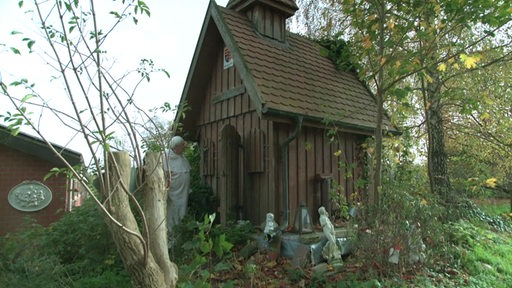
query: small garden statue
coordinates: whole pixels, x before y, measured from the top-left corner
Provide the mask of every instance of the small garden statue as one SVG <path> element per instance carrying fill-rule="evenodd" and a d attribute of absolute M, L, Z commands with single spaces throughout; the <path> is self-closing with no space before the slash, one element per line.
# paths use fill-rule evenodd
<path fill-rule="evenodd" d="M 264 230 L 265 238 L 268 242 L 269 241 L 277 235 L 279 231 L 278 223 L 274 220 L 274 216 L 273 213 L 267 213 L 266 216 L 266 221 Z"/>
<path fill-rule="evenodd" d="M 407 224 L 410 228 L 408 235 L 409 255 L 409 263 L 411 264 L 424 262 L 425 258 L 425 253 L 426 245 L 422 242 L 420 227 L 420 222 L 410 226 L 408 222 Z"/>
<path fill-rule="evenodd" d="M 323 230 L 323 232 L 328 241 L 323 248 L 322 253 L 323 257 L 330 263 L 338 261 L 341 261 L 341 252 L 337 245 L 336 241 L 337 243 L 334 227 L 329 218 L 328 213 L 322 205 L 318 210 L 320 216 L 319 219 L 320 224 Z"/>
<path fill-rule="evenodd" d="M 280 230 L 278 224 L 274 219 L 273 213 L 267 213 L 266 216 L 265 226 L 263 232 L 261 249 L 272 259 L 275 260 L 280 254 L 281 239 L 280 234 Z"/>

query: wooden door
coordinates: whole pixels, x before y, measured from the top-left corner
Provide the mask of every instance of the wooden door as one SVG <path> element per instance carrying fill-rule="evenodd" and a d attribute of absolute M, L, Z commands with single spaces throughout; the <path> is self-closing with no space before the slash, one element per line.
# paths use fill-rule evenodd
<path fill-rule="evenodd" d="M 242 167 L 240 167 L 240 156 L 241 138 L 234 127 L 230 125 L 228 125 L 223 128 L 221 134 L 219 162 L 220 166 L 220 184 L 219 188 L 220 206 L 220 221 L 222 225 L 226 225 L 228 218 L 236 218 L 240 204 L 239 194 L 240 178 Z"/>

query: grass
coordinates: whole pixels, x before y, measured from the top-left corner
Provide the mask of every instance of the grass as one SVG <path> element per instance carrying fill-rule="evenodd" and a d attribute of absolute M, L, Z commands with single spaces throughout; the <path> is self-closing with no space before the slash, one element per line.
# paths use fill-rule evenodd
<path fill-rule="evenodd" d="M 475 233 L 479 236 L 478 241 L 474 241 L 472 246 L 468 248 L 463 259 L 463 264 L 469 276 L 467 283 L 467 287 L 512 287 L 512 232 L 495 232 L 485 227 L 476 227 Z M 478 202 L 478 206 L 491 216 L 505 216 L 510 219 L 510 199 L 488 199 L 490 200 Z"/>
<path fill-rule="evenodd" d="M 510 199 L 502 198 L 496 199 L 490 198 L 492 199 L 488 199 L 475 201 L 477 204 L 482 210 L 490 215 L 499 215 L 511 213 L 511 201 Z"/>
<path fill-rule="evenodd" d="M 466 271 L 468 275 L 468 287 L 512 287 L 512 235 L 508 232 L 497 233 L 481 228 L 478 231 L 481 237 L 479 241 L 475 241 L 473 246 L 468 248 L 463 259 L 462 266 Z"/>

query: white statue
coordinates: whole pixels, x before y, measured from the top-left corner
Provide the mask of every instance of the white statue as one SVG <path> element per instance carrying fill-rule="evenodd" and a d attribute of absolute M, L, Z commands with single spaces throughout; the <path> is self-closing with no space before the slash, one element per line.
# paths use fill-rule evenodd
<path fill-rule="evenodd" d="M 425 253 L 426 245 L 422 242 L 420 227 L 420 223 L 416 223 L 416 224 L 411 226 L 407 221 L 407 224 L 410 228 L 408 235 L 409 259 L 409 263 L 411 264 L 424 262 L 425 258 Z"/>
<path fill-rule="evenodd" d="M 164 170 L 166 173 L 168 183 L 167 216 L 167 228 L 169 233 L 172 234 L 172 230 L 174 226 L 180 223 L 186 214 L 188 203 L 188 197 L 191 192 L 190 181 L 190 165 L 184 154 L 186 143 L 182 137 L 178 136 L 174 136 L 170 142 L 170 149 L 168 152 L 168 158 L 164 166 Z"/>
<path fill-rule="evenodd" d="M 268 240 L 272 239 L 278 232 L 279 231 L 277 222 L 274 220 L 274 216 L 273 213 L 267 213 L 266 216 L 266 221 L 264 231 L 264 233 Z"/>
<path fill-rule="evenodd" d="M 326 237 L 328 241 L 323 248 L 322 255 L 329 263 L 334 260 L 338 260 L 341 259 L 341 252 L 336 243 L 336 236 L 335 232 L 334 227 L 330 220 L 326 210 L 322 205 L 318 210 L 320 216 L 319 219 L 320 224 L 323 230 L 323 232 Z"/>

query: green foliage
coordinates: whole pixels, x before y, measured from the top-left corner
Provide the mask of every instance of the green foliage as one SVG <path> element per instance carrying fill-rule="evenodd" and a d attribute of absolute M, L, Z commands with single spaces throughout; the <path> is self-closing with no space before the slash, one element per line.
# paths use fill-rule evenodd
<path fill-rule="evenodd" d="M 192 218 L 199 219 L 206 214 L 215 213 L 217 209 L 218 205 L 218 198 L 214 195 L 211 187 L 202 183 L 192 182 L 191 185 L 193 191 L 189 196 L 189 206 L 187 212 Z"/>
<path fill-rule="evenodd" d="M 323 274 L 316 272 L 314 274 L 313 272 L 311 276 L 310 287 L 312 288 L 316 288 L 325 287 L 326 285 L 326 280 Z"/>
<path fill-rule="evenodd" d="M 18 233 L 10 234 L 0 238 L 0 278 L 0 287 L 49 287 L 52 285 L 71 283 L 70 279 L 66 275 L 63 266 L 55 255 L 45 255 L 43 251 L 46 250 L 42 242 L 36 240 L 44 237 L 45 233 L 44 228 L 35 224 L 31 219 L 25 219 L 27 220 L 23 228 Z"/>
<path fill-rule="evenodd" d="M 253 240 L 252 236 L 257 232 L 256 228 L 248 221 L 239 221 L 235 223 L 231 221 L 228 221 L 227 225 L 223 226 L 219 225 L 215 227 L 216 233 L 221 234 L 226 234 L 226 240 L 235 245 L 245 245 L 248 241 Z"/>
<path fill-rule="evenodd" d="M 499 194 L 511 190 L 512 180 L 512 155 L 509 144 L 512 140 L 512 112 L 509 108 L 509 104 L 512 100 L 512 96 L 507 85 L 512 79 L 509 72 L 512 67 L 510 63 L 506 62 L 501 64 L 480 69 L 450 82 L 450 90 L 453 94 L 453 102 L 459 104 L 454 106 L 451 112 L 459 120 L 448 123 L 450 128 L 447 140 L 447 151 L 450 157 L 450 176 L 453 181 L 454 188 L 472 198 L 484 198 L 488 196 L 502 196 Z M 486 184 L 486 179 L 494 178 L 498 181 L 493 188 Z M 492 58 L 496 57 L 499 52 L 488 53 L 487 57 Z"/>
<path fill-rule="evenodd" d="M 390 164 L 396 161 L 386 161 L 383 185 L 381 192 L 380 202 L 378 207 L 364 205 L 359 207 L 355 222 L 359 228 L 354 242 L 358 261 L 365 267 L 372 267 L 366 276 L 371 275 L 393 275 L 407 272 L 407 268 L 428 266 L 433 257 L 428 252 L 432 251 L 435 239 L 441 238 L 443 231 L 440 225 L 444 210 L 437 203 L 437 199 L 426 191 L 427 176 L 421 171 L 425 168 L 405 161 L 399 166 Z M 399 265 L 392 264 L 388 260 L 388 254 L 391 248 L 400 250 Z M 421 253 L 425 256 L 424 261 L 413 264 L 409 264 L 409 256 L 414 254 Z M 426 245 L 425 250 L 421 249 L 422 244 Z"/>
<path fill-rule="evenodd" d="M 490 215 L 482 210 L 482 209 L 473 202 L 469 200 L 461 200 L 458 207 L 454 207 L 450 213 L 454 215 L 456 219 L 462 219 L 480 223 L 488 225 L 497 231 L 512 231 L 512 223 L 500 215 Z"/>
<path fill-rule="evenodd" d="M 292 268 L 288 270 L 288 277 L 292 284 L 293 283 L 297 283 L 303 279 L 305 279 L 307 276 L 304 270 L 302 269 L 301 269 Z"/>
<path fill-rule="evenodd" d="M 0 266 L 0 287 L 117 287 L 130 285 L 130 278 L 125 271 L 109 233 L 95 204 L 88 200 L 83 205 L 66 214 L 58 221 L 45 228 L 37 225 L 28 225 L 26 229 L 0 238 L 0 256 L 2 260 Z"/>
<path fill-rule="evenodd" d="M 1 118 L 5 124 L 6 122 L 8 130 L 11 130 L 11 135 L 16 136 L 21 130 L 21 129 L 24 125 L 28 125 L 26 116 L 27 118 L 31 113 L 32 112 L 27 112 L 27 108 L 23 106 L 22 105 L 17 113 L 12 113 L 8 111 L 7 111 L 5 115 L 0 114 L 0 120 Z"/>
<path fill-rule="evenodd" d="M 323 37 L 315 41 L 323 47 L 320 52 L 322 56 L 329 58 L 334 63 L 336 68 L 338 71 L 351 72 L 357 74 L 360 67 L 356 67 L 358 66 L 353 63 L 353 56 L 349 45 L 346 41 L 341 38 L 342 35 L 336 35 L 331 38 Z"/>
<path fill-rule="evenodd" d="M 332 211 L 332 217 L 336 220 L 340 220 L 345 221 L 349 219 L 349 203 L 345 196 L 345 192 L 342 186 L 334 181 L 332 181 L 331 188 L 329 192 L 329 198 L 332 205 L 331 207 Z"/>
<path fill-rule="evenodd" d="M 481 201 L 478 205 L 480 209 L 489 215 L 497 216 L 499 215 L 507 217 L 511 217 L 509 215 L 511 210 L 511 206 L 510 199 L 501 199 L 497 198 L 497 203 L 495 199 L 493 199 L 486 201 Z M 503 201 L 498 201 L 501 200 Z"/>
<path fill-rule="evenodd" d="M 191 175 L 191 188 L 193 192 L 189 196 L 189 206 L 187 212 L 190 215 L 195 219 L 201 220 L 204 215 L 209 215 L 216 212 L 219 204 L 219 199 L 215 196 L 211 187 L 203 183 L 201 179 L 200 168 L 201 154 L 200 147 L 196 144 L 191 144 L 185 151 L 185 156 L 188 160 L 191 166 L 190 177 Z"/>
<path fill-rule="evenodd" d="M 510 233 L 494 232 L 485 226 L 480 227 L 468 221 L 458 221 L 460 222 L 451 223 L 446 226 L 446 233 L 448 242 L 453 245 L 453 249 L 460 251 L 457 263 L 469 276 L 465 286 L 470 287 L 510 287 L 512 284 L 512 254 L 512 241 L 510 237 Z"/>
<path fill-rule="evenodd" d="M 374 279 L 375 280 L 363 281 L 363 282 L 355 280 L 342 280 L 338 282 L 336 287 L 339 288 L 377 288 L 382 287 L 381 283 L 378 280 Z M 388 287 L 401 287 L 401 285 L 397 285 L 396 283 L 393 285 Z"/>
<path fill-rule="evenodd" d="M 184 252 L 183 256 L 186 261 L 181 267 L 180 272 L 180 281 L 184 282 L 185 287 L 189 287 L 190 283 L 207 283 L 212 273 L 232 268 L 227 262 L 222 261 L 230 251 L 234 245 L 226 240 L 226 235 L 218 233 L 213 227 L 215 219 L 215 214 L 205 215 L 203 222 L 191 222 L 187 223 L 187 227 L 193 231 L 187 231 L 189 236 L 192 232 L 193 236 L 186 241 L 181 241 L 177 241 L 175 245 L 184 242 L 181 246 Z M 186 233 L 178 233 L 182 238 Z M 213 263 L 216 257 L 219 261 L 217 263 Z"/>

